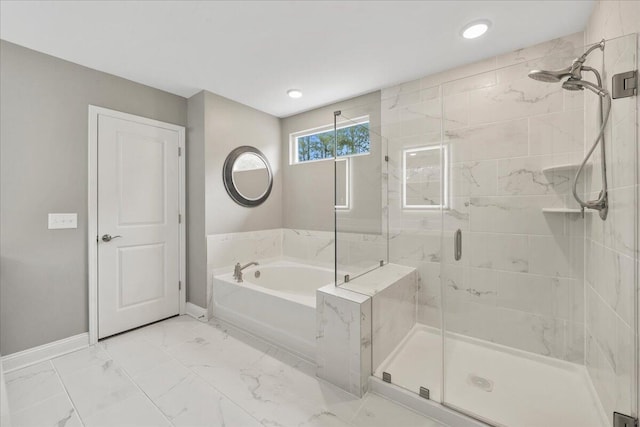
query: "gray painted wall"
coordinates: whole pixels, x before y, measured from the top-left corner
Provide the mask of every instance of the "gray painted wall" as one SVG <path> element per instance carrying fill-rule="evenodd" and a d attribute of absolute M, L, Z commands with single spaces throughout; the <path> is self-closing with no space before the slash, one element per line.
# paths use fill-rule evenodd
<path fill-rule="evenodd" d="M 278 118 L 207 91 L 203 91 L 188 99 L 188 143 L 191 150 L 187 156 L 188 166 L 188 214 L 187 293 L 189 301 L 201 307 L 207 307 L 207 254 L 206 235 L 282 228 L 282 187 L 280 161 L 280 122 Z M 270 163 L 274 177 L 272 191 L 267 201 L 258 207 L 248 208 L 236 204 L 227 194 L 222 179 L 223 164 L 228 154 L 235 148 L 242 145 L 251 145 L 262 151 Z"/>
<path fill-rule="evenodd" d="M 371 155 L 353 157 L 351 165 L 352 189 L 351 210 L 338 213 L 339 231 L 374 233 L 381 233 L 382 221 L 381 158 L 384 147 L 381 138 L 376 134 L 380 132 L 380 91 L 372 93 L 285 118 L 281 120 L 282 135 L 283 207 L 283 224 L 285 228 L 334 231 L 334 161 L 321 161 L 290 165 L 290 134 L 309 129 L 332 124 L 334 111 L 341 110 L 346 117 L 353 118 L 369 115 L 371 134 Z"/>
<path fill-rule="evenodd" d="M 5 355 L 88 331 L 87 274 L 87 252 L 88 104 L 96 105 L 180 125 L 187 124 L 187 102 L 184 98 L 27 49 L 4 41 L 0 41 L 0 222 L 0 353 Z M 47 230 L 47 215 L 51 212 L 78 212 L 78 229 Z"/>
<path fill-rule="evenodd" d="M 215 94 L 204 91 L 205 134 L 206 234 L 216 234 L 282 228 L 282 176 L 280 162 L 280 120 L 273 116 Z M 222 171 L 224 162 L 228 154 L 235 148 L 244 145 L 251 145 L 261 150 L 270 163 L 274 177 L 272 192 L 269 197 L 262 205 L 252 208 L 243 207 L 237 204 L 228 196 L 222 180 Z"/>
<path fill-rule="evenodd" d="M 188 112 L 186 167 L 187 203 L 187 251 L 186 255 L 187 269 L 187 301 L 202 307 L 207 307 L 206 290 L 207 260 L 207 253 L 205 225 L 205 169 L 204 92 L 200 92 L 187 100 Z"/>

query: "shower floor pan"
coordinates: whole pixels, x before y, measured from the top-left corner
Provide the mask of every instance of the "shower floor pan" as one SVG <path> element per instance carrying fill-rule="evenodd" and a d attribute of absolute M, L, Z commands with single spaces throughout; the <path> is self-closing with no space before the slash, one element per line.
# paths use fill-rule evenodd
<path fill-rule="evenodd" d="M 566 426 L 601 427 L 609 424 L 584 366 L 450 333 L 446 343 L 446 403 L 493 424 L 512 427 L 545 427 Z M 430 399 L 436 402 L 442 402 L 441 377 L 441 337 L 439 329 L 417 324 L 400 344 L 378 368 L 374 375 L 381 379 L 383 371 L 390 374 L 392 383 L 417 394 L 422 386 L 430 390 Z"/>

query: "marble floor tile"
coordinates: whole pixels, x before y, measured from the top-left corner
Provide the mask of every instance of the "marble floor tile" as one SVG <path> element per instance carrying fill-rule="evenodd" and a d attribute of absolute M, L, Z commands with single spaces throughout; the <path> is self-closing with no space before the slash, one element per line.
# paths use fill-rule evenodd
<path fill-rule="evenodd" d="M 85 427 L 111 427 L 115 426 L 140 427 L 171 427 L 171 424 L 160 411 L 148 398 L 141 394 L 137 394 L 130 398 L 110 406 L 83 419 Z"/>
<path fill-rule="evenodd" d="M 174 388 L 194 375 L 192 371 L 176 361 L 172 361 L 167 363 L 159 365 L 152 369 L 141 373 L 132 378 L 144 393 L 153 401 L 155 401 L 168 393 Z"/>
<path fill-rule="evenodd" d="M 148 342 L 161 348 L 166 349 L 179 345 L 189 340 L 196 338 L 197 334 L 190 328 L 186 326 L 185 322 L 181 319 L 172 318 L 165 321 L 153 324 L 149 326 L 131 331 L 127 334 L 134 338 L 143 339 Z"/>
<path fill-rule="evenodd" d="M 109 354 L 118 365 L 125 369 L 130 376 L 132 376 L 161 364 L 174 360 L 158 347 L 146 341 L 129 337 L 125 334 L 104 340 L 98 344 Z"/>
<path fill-rule="evenodd" d="M 65 393 L 63 387 L 53 366 L 50 361 L 45 361 L 7 374 L 5 379 L 6 383 L 9 405 L 12 411 L 19 411 L 51 397 Z"/>
<path fill-rule="evenodd" d="M 435 427 L 441 425 L 381 397 L 369 394 L 363 400 L 315 377 L 315 365 L 230 325 L 216 321 L 204 323 L 185 316 L 180 316 L 104 340 L 97 345 L 10 373 L 6 377 L 13 426 L 114 427 L 138 427 L 142 426 L 205 427 L 229 426 L 238 427 L 333 427 L 362 426 Z"/>
<path fill-rule="evenodd" d="M 122 368 L 116 365 L 111 359 L 101 364 L 95 364 L 62 377 L 63 382 L 70 396 L 80 415 L 84 419 L 110 406 L 123 401 L 137 394 L 141 393 L 128 377 Z"/>
<path fill-rule="evenodd" d="M 101 346 L 95 345 L 88 348 L 70 353 L 53 359 L 52 362 L 61 377 L 68 375 L 78 370 L 84 369 L 90 366 L 98 364 L 103 364 L 107 361 L 111 360 L 111 357 Z"/>
<path fill-rule="evenodd" d="M 407 427 L 446 427 L 446 426 L 430 418 L 423 416 L 408 409 L 402 406 L 389 401 L 375 394 L 370 394 L 365 397 L 362 407 L 357 415 L 352 421 L 352 426 L 365 427 L 386 427 L 390 426 Z"/>
<path fill-rule="evenodd" d="M 241 368 L 238 376 L 225 376 L 222 382 L 223 372 L 209 369 L 201 369 L 195 370 L 223 393 L 265 424 L 306 426 L 311 425 L 319 418 L 339 418 L 343 421 L 348 421 L 355 415 L 360 404 L 359 399 L 333 386 L 305 373 L 269 354 L 266 354 L 258 360 Z"/>
<path fill-rule="evenodd" d="M 14 412 L 11 406 L 11 427 L 80 427 L 82 424 L 72 404 L 67 396 L 64 392 L 52 397 L 20 411 Z M 11 392 L 7 391 L 10 397 Z"/>
<path fill-rule="evenodd" d="M 190 374 L 154 400 L 155 403 L 172 423 L 173 425 L 189 427 L 204 426 L 220 427 L 225 426 L 261 426 L 258 421 L 237 405 L 228 399 L 198 376 L 194 374 Z"/>

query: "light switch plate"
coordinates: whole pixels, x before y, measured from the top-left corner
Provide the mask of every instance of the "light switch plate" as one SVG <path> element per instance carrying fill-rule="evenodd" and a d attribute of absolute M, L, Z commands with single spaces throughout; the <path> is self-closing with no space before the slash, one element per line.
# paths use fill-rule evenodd
<path fill-rule="evenodd" d="M 77 213 L 48 213 L 48 229 L 77 229 Z"/>

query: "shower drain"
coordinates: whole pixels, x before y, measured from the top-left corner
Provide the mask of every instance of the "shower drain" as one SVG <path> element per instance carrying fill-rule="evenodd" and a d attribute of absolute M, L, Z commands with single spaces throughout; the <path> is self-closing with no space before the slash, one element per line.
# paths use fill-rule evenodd
<path fill-rule="evenodd" d="M 256 278 L 259 278 L 261 274 L 259 270 L 256 270 L 254 274 L 255 279 Z"/>
<path fill-rule="evenodd" d="M 493 381 L 476 375 L 471 373 L 468 377 L 469 382 L 474 386 L 479 388 L 484 391 L 489 392 L 493 391 Z"/>

